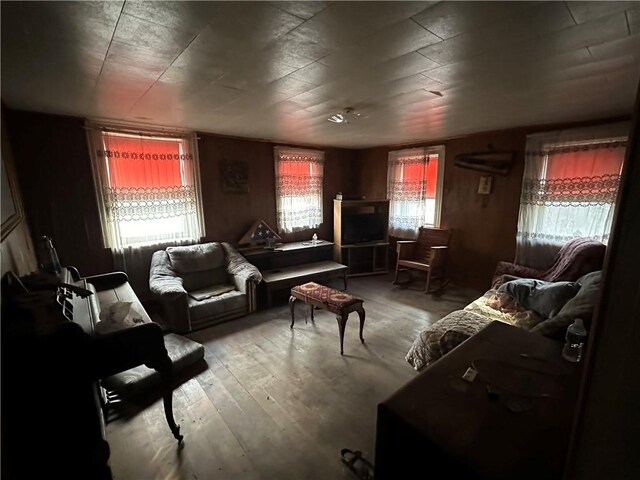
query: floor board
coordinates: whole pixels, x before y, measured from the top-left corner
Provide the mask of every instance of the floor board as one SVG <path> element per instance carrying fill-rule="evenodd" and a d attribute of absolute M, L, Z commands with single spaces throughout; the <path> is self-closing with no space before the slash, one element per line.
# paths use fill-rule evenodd
<path fill-rule="evenodd" d="M 315 322 L 305 319 L 305 306 L 297 301 L 295 327 L 291 330 L 288 305 L 282 305 L 187 335 L 205 346 L 205 359 L 209 367 L 174 391 L 174 411 L 185 438 L 180 449 L 166 426 L 161 401 L 157 401 L 132 418 L 116 420 L 107 424 L 107 438 L 111 447 L 111 467 L 115 479 L 173 479 L 192 480 L 215 479 L 356 479 L 342 464 L 339 455 L 341 448 L 362 450 L 367 458 L 374 460 L 376 405 L 417 374 L 405 361 L 404 357 L 415 337 L 425 327 L 450 312 L 465 306 L 481 292 L 450 287 L 439 295 L 425 295 L 417 283 L 407 288 L 393 286 L 388 276 L 349 278 L 349 292 L 364 299 L 366 318 L 363 345 L 358 338 L 358 316 L 353 312 L 346 326 L 343 357 L 339 353 L 338 327 L 335 317 L 327 311 L 315 311 Z"/>

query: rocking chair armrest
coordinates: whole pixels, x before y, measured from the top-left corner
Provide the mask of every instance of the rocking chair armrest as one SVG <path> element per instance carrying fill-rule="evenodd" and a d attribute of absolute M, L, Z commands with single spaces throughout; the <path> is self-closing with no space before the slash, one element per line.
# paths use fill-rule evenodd
<path fill-rule="evenodd" d="M 431 268 L 436 269 L 441 267 L 444 263 L 448 249 L 448 246 L 434 246 L 430 248 L 431 254 L 430 264 Z"/>
<path fill-rule="evenodd" d="M 401 240 L 396 242 L 396 250 L 398 255 L 398 259 L 411 259 L 414 255 L 415 247 L 417 243 L 416 241 Z"/>

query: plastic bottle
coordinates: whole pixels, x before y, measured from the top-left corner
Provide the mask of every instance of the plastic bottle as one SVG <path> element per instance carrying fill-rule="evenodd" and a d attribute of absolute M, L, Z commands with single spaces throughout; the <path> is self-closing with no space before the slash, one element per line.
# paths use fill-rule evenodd
<path fill-rule="evenodd" d="M 587 331 L 584 326 L 582 319 L 576 318 L 573 324 L 568 327 L 566 334 L 566 341 L 562 351 L 562 356 L 568 361 L 576 363 L 581 360 L 583 353 L 583 349 L 587 335 Z"/>
<path fill-rule="evenodd" d="M 312 237 L 312 245 L 316 245 L 318 242 L 318 238 L 316 233 L 314 233 Z"/>

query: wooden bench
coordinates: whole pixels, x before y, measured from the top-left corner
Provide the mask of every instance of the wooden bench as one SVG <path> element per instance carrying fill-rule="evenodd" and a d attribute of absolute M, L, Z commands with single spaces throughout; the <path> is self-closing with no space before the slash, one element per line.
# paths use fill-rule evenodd
<path fill-rule="evenodd" d="M 318 308 L 327 310 L 336 316 L 339 328 L 340 348 L 341 355 L 343 355 L 343 345 L 345 328 L 349 314 L 354 311 L 358 313 L 360 321 L 359 336 L 362 343 L 364 343 L 363 330 L 365 319 L 365 312 L 363 306 L 363 300 L 348 294 L 314 282 L 310 282 L 305 284 L 296 286 L 291 289 L 291 294 L 289 302 L 291 317 L 291 324 L 290 328 L 293 328 L 295 320 L 294 313 L 294 305 L 296 300 L 301 300 L 311 306 L 311 320 L 314 320 L 313 308 Z"/>
<path fill-rule="evenodd" d="M 344 284 L 344 289 L 347 290 L 347 266 L 333 261 L 321 261 L 317 262 L 290 266 L 268 270 L 262 272 L 263 280 L 266 289 L 269 308 L 272 304 L 272 292 L 278 290 L 291 287 L 311 281 L 319 281 L 342 277 Z"/>

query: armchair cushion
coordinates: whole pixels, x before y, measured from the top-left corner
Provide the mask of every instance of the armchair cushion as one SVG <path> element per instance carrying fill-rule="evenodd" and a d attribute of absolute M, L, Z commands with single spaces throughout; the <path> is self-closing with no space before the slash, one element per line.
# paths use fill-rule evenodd
<path fill-rule="evenodd" d="M 227 272 L 225 266 L 225 253 L 220 243 L 214 242 L 185 246 L 168 247 L 166 251 L 169 257 L 172 266 L 177 275 L 181 277 L 183 282 L 183 287 L 188 291 L 199 290 L 212 285 L 223 284 L 228 283 Z"/>
<path fill-rule="evenodd" d="M 199 321 L 207 318 L 219 316 L 220 317 L 238 311 L 246 310 L 246 306 L 247 302 L 246 295 L 236 290 L 232 291 L 200 300 L 196 300 L 190 297 L 188 299 L 188 306 L 192 323 L 198 323 Z"/>

